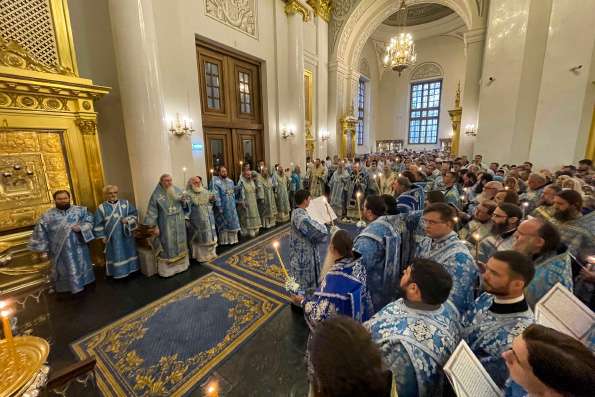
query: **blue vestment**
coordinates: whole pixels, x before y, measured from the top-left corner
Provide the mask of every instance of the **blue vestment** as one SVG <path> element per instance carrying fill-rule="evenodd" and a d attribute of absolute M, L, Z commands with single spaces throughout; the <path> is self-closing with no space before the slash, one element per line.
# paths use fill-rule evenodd
<path fill-rule="evenodd" d="M 446 200 L 446 203 L 454 205 L 457 209 L 461 210 L 462 209 L 462 205 L 461 196 L 462 194 L 459 189 L 457 184 L 454 184 L 453 186 L 449 188 L 445 188 L 443 192 Z"/>
<path fill-rule="evenodd" d="M 217 229 L 218 233 L 227 232 L 236 232 L 240 230 L 240 224 L 238 214 L 236 208 L 236 201 L 235 197 L 236 193 L 236 188 L 234 183 L 231 179 L 214 176 L 212 183 L 213 189 L 215 193 L 215 216 Z"/>
<path fill-rule="evenodd" d="M 66 210 L 52 208 L 43 214 L 34 229 L 28 246 L 30 250 L 37 252 L 47 252 L 52 265 L 51 275 L 56 291 L 76 293 L 82 291 L 84 286 L 95 281 L 89 249 L 87 243 L 95 238 L 92 233 L 93 223 L 93 216 L 85 207 L 73 205 Z M 75 224 L 81 228 L 81 232 L 76 232 L 71 229 Z"/>
<path fill-rule="evenodd" d="M 476 300 L 473 308 L 466 313 L 463 319 L 464 339 L 497 385 L 502 388 L 509 375 L 504 360 L 500 355 L 511 347 L 514 338 L 518 336 L 530 325 L 534 322 L 533 312 L 529 308 L 520 312 L 502 314 L 493 312 L 489 310 L 494 301 L 494 296 L 485 292 Z"/>
<path fill-rule="evenodd" d="M 121 278 L 139 270 L 139 262 L 134 238 L 132 232 L 137 226 L 137 211 L 135 207 L 126 200 L 119 200 L 114 203 L 107 201 L 101 204 L 98 208 L 95 214 L 95 220 L 94 233 L 97 238 L 104 238 L 106 241 L 105 251 L 106 263 L 106 274 L 115 278 Z M 123 219 L 128 223 L 122 223 Z"/>
<path fill-rule="evenodd" d="M 526 300 L 530 307 L 534 308 L 536 304 L 556 283 L 560 283 L 571 291 L 573 290 L 572 272 L 570 258 L 567 252 L 560 254 L 553 252 L 545 254 L 534 260 L 535 274 L 530 284 L 526 287 L 524 292 Z"/>
<path fill-rule="evenodd" d="M 417 257 L 430 259 L 443 265 L 452 277 L 453 285 L 449 298 L 455 305 L 461 314 L 468 310 L 473 303 L 474 297 L 474 290 L 478 282 L 478 271 L 473 258 L 464 242 L 458 238 L 458 235 L 453 231 L 439 240 L 432 240 L 431 238 L 418 236 L 416 239 L 415 256 Z"/>
<path fill-rule="evenodd" d="M 403 298 L 387 305 L 364 324 L 371 334 L 373 341 L 380 347 L 385 363 L 392 371 L 396 381 L 399 396 L 410 397 L 414 396 L 425 397 L 441 396 L 442 392 L 443 378 L 442 367 L 455 349 L 460 339 L 459 317 L 456 309 L 449 301 L 431 310 L 422 310 L 407 302 Z"/>
<path fill-rule="evenodd" d="M 321 262 L 318 249 L 318 245 L 324 241 L 328 235 L 326 226 L 311 218 L 305 209 L 301 208 L 297 208 L 292 211 L 291 220 L 290 247 L 290 258 L 287 270 L 299 285 L 302 292 L 310 289 L 314 289 L 318 286 Z"/>
<path fill-rule="evenodd" d="M 372 300 L 374 310 L 378 310 L 396 298 L 396 291 L 398 291 L 398 284 L 400 277 L 399 257 L 400 237 L 395 231 L 392 226 L 384 217 L 380 217 L 371 223 L 355 238 L 353 246 L 353 251 L 359 255 L 367 273 L 368 287 Z"/>
<path fill-rule="evenodd" d="M 361 261 L 350 258 L 343 258 L 333 264 L 333 265 L 322 281 L 321 286 L 311 295 L 304 300 L 304 311 L 308 325 L 312 328 L 319 322 L 323 321 L 335 315 L 344 315 L 361 322 L 369 320 L 371 313 L 371 301 L 367 290 L 366 275 L 366 270 Z"/>
<path fill-rule="evenodd" d="M 425 197 L 425 193 L 423 188 L 417 185 L 413 185 L 412 189 L 399 195 L 397 198 L 397 209 L 398 213 L 409 213 L 407 212 L 422 210 L 424 205 Z"/>

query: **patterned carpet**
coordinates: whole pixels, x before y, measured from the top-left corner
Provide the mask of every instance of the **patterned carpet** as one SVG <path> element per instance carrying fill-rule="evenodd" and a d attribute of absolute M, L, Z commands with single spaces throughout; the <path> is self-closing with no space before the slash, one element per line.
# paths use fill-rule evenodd
<path fill-rule="evenodd" d="M 73 343 L 72 348 L 80 360 L 94 355 L 97 360 L 97 383 L 104 396 L 187 396 L 213 368 L 237 349 L 266 322 L 270 320 L 284 305 L 281 301 L 218 273 L 213 272 L 191 283 L 123 318 Z"/>
<path fill-rule="evenodd" d="M 284 287 L 285 280 L 279 260 L 272 245 L 273 241 L 279 241 L 280 245 L 279 252 L 285 265 L 289 262 L 290 243 L 289 239 L 290 225 L 288 224 L 272 232 L 258 237 L 221 256 L 206 265 L 217 271 L 227 275 L 277 297 L 288 300 L 289 299 Z M 354 237 L 361 231 L 352 223 L 340 223 L 339 227 L 347 231 Z M 329 241 L 319 246 L 320 257 L 324 259 Z"/>

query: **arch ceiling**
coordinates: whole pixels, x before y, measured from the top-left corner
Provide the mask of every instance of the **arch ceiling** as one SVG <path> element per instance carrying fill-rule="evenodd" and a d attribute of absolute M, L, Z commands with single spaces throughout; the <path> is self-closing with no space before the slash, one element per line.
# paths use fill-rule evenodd
<path fill-rule="evenodd" d="M 414 26 L 429 23 L 445 17 L 455 12 L 449 8 L 439 4 L 426 3 L 424 4 L 418 4 L 407 7 L 407 16 L 404 18 L 401 12 L 396 12 L 383 21 L 383 25 L 394 26 L 402 26 L 403 20 L 405 19 L 405 25 L 408 26 Z"/>

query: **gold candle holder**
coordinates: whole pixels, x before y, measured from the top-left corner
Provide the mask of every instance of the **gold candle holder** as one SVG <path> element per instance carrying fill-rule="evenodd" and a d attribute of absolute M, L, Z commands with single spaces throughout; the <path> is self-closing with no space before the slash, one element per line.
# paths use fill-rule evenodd
<path fill-rule="evenodd" d="M 10 318 L 13 313 L 11 309 L 7 307 L 6 302 L 0 302 L 0 315 L 2 322 L 3 331 L 5 340 L 6 340 L 10 350 L 14 353 L 15 349 L 13 336 L 12 331 L 10 324 Z"/>

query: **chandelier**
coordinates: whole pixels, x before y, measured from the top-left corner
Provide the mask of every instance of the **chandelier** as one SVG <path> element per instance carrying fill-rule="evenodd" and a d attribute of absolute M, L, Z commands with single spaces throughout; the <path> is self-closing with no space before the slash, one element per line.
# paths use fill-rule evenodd
<path fill-rule="evenodd" d="M 386 47 L 383 61 L 385 67 L 389 67 L 393 70 L 398 72 L 399 76 L 401 76 L 402 71 L 416 63 L 416 56 L 415 47 L 412 36 L 410 33 L 401 32 L 399 35 L 392 37 L 387 47 Z M 401 30 L 405 29 L 407 18 L 407 8 L 405 4 L 405 0 L 402 0 L 398 13 L 398 19 L 402 19 Z"/>

